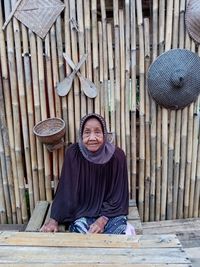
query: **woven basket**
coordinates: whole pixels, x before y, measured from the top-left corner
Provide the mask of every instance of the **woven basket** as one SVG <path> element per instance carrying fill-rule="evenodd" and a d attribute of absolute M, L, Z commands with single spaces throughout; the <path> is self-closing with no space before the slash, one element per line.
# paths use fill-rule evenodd
<path fill-rule="evenodd" d="M 49 118 L 47 119 L 39 122 L 34 126 L 33 131 L 34 133 L 42 143 L 47 144 L 56 144 L 60 142 L 65 133 L 66 130 L 65 121 L 59 118 Z"/>

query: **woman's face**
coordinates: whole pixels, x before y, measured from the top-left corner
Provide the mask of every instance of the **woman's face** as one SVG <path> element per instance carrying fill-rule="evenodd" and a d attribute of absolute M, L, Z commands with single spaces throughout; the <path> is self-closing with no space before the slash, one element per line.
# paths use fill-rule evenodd
<path fill-rule="evenodd" d="M 83 143 L 88 150 L 92 152 L 96 152 L 101 146 L 104 142 L 104 137 L 101 124 L 96 118 L 92 118 L 87 120 L 84 126 L 82 137 L 83 141 Z"/>

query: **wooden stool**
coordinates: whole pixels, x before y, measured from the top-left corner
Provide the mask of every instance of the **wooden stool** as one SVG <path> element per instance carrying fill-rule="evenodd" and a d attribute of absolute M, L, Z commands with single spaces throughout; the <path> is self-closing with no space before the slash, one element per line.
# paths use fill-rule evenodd
<path fill-rule="evenodd" d="M 25 231 L 30 232 L 35 232 L 39 231 L 39 230 L 43 224 L 49 220 L 51 208 L 51 204 L 47 201 L 39 201 L 37 203 L 30 219 L 25 230 Z M 142 234 L 142 226 L 136 203 L 134 200 L 130 200 L 129 203 L 129 209 L 128 222 L 134 226 L 136 233 L 137 234 Z M 59 232 L 64 232 L 65 230 L 65 225 L 59 225 Z"/>

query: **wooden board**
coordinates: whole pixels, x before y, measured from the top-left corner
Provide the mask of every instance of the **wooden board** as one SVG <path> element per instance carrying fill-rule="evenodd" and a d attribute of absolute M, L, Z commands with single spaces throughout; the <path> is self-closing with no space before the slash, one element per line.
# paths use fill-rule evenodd
<path fill-rule="evenodd" d="M 25 231 L 34 232 L 40 231 L 39 230 L 44 222 L 47 222 L 50 216 L 50 213 L 51 205 L 49 202 L 45 201 L 39 201 L 36 206 L 32 215 L 29 221 Z M 134 226 L 136 233 L 137 234 L 141 235 L 143 233 L 142 229 L 142 225 L 138 211 L 136 204 L 134 200 L 130 200 L 129 203 L 129 208 L 128 221 Z M 59 225 L 59 232 L 64 232 L 65 230 L 65 226 L 63 225 Z"/>
<path fill-rule="evenodd" d="M 29 221 L 25 230 L 26 231 L 39 231 L 39 230 L 44 222 L 44 220 L 46 216 L 48 209 L 49 206 L 49 202 L 47 201 L 38 201 L 36 205 L 32 215 Z"/>
<path fill-rule="evenodd" d="M 151 222 L 143 223 L 142 225 L 144 234 L 176 234 L 184 247 L 200 247 L 200 218 L 189 218 L 187 219 L 169 220 L 165 221 Z"/>
<path fill-rule="evenodd" d="M 114 265 L 115 267 L 120 266 L 186 266 L 190 266 L 191 264 L 186 254 L 182 248 L 178 239 L 175 235 L 139 235 L 135 237 L 122 235 L 111 235 L 89 234 L 88 235 L 69 233 L 60 233 L 16 232 L 0 232 L 0 264 L 5 264 L 8 266 L 31 266 L 34 264 L 40 266 L 42 265 L 49 266 L 109 266 Z"/>

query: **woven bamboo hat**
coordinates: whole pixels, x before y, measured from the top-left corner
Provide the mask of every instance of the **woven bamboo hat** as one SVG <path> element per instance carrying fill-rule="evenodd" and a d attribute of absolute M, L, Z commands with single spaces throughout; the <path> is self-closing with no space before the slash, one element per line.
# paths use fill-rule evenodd
<path fill-rule="evenodd" d="M 188 50 L 184 49 L 172 49 L 160 55 L 150 66 L 148 71 L 147 82 L 149 92 L 152 97 L 157 103 L 166 108 L 171 109 L 179 109 L 183 108 L 193 102 L 198 96 L 200 92 L 200 57 L 196 54 Z"/>
<path fill-rule="evenodd" d="M 192 38 L 198 43 L 200 43 L 200 1 L 198 0 L 190 0 L 186 8 L 185 20 L 186 28 L 188 32 L 191 37 Z"/>

